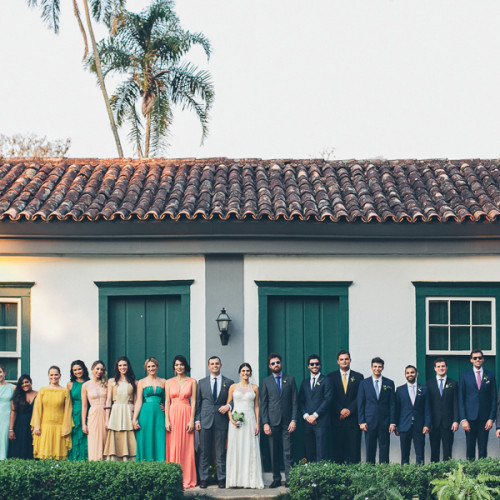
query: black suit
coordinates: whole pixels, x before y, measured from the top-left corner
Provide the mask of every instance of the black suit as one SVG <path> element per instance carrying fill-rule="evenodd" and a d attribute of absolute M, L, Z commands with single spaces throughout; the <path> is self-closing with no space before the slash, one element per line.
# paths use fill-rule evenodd
<path fill-rule="evenodd" d="M 357 401 L 357 396 L 360 382 L 364 379 L 362 374 L 351 370 L 347 382 L 347 389 L 344 393 L 341 370 L 337 370 L 328 374 L 332 388 L 332 399 L 331 403 L 333 442 L 333 458 L 336 463 L 359 463 L 361 460 L 361 431 L 358 424 Z M 350 415 L 344 419 L 340 419 L 340 411 L 345 408 L 350 411 Z"/>
<path fill-rule="evenodd" d="M 325 376 L 321 374 L 313 389 L 311 389 L 311 378 L 307 378 L 301 383 L 299 394 L 299 407 L 302 418 L 305 414 L 312 415 L 315 413 L 318 415 L 315 426 L 311 424 L 304 419 L 304 434 L 306 459 L 311 462 L 327 459 L 328 447 L 328 430 L 331 422 L 329 413 L 329 409 L 331 398 L 331 389 L 330 380 Z"/>
<path fill-rule="evenodd" d="M 282 444 L 286 482 L 289 478 L 289 472 L 292 461 L 292 436 L 288 431 L 288 427 L 292 420 L 297 421 L 298 405 L 298 401 L 297 390 L 294 378 L 286 374 L 280 373 L 281 393 L 278 388 L 274 375 L 270 375 L 262 381 L 260 389 L 260 410 L 261 420 L 263 425 L 268 424 L 271 428 L 271 434 L 269 438 L 270 450 L 273 474 L 273 480 L 281 480 L 279 448 Z"/>
<path fill-rule="evenodd" d="M 443 457 L 444 461 L 451 459 L 452 455 L 452 449 L 454 438 L 454 433 L 451 429 L 453 422 L 459 422 L 458 395 L 458 383 L 454 380 L 448 377 L 443 385 L 443 393 L 441 397 L 437 378 L 434 377 L 426 382 L 431 410 L 431 430 L 429 437 L 431 448 L 431 462 L 438 462 L 440 459 L 440 445 L 442 441 Z"/>

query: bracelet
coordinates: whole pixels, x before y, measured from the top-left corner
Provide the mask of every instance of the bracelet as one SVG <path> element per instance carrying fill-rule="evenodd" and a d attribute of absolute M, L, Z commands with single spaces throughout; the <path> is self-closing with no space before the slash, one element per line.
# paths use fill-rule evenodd
<path fill-rule="evenodd" d="M 9 432 L 14 432 L 14 429 L 9 429 Z"/>

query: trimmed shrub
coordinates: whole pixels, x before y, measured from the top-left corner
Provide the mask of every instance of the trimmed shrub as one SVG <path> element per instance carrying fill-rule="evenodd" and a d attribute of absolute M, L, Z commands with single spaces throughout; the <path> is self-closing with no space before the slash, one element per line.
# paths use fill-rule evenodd
<path fill-rule="evenodd" d="M 399 492 L 404 499 L 411 499 L 416 496 L 421 500 L 433 499 L 432 491 L 433 487 L 430 483 L 433 479 L 443 478 L 445 474 L 457 468 L 459 463 L 463 464 L 464 473 L 475 478 L 480 473 L 500 477 L 500 459 L 483 459 L 475 461 L 452 461 L 418 465 L 380 464 L 376 465 L 366 464 L 341 465 L 328 462 L 298 464 L 290 471 L 290 495 L 293 500 L 321 500 L 325 499 L 350 500 L 361 493 L 370 491 L 368 498 L 376 498 L 380 500 L 389 497 L 385 494 L 393 490 Z M 375 487 L 377 494 L 373 493 Z"/>
<path fill-rule="evenodd" d="M 22 500 L 77 500 L 101 498 L 108 500 L 118 499 L 137 500 L 147 499 L 152 500 L 175 500 L 183 498 L 182 473 L 179 464 L 159 462 L 119 462 L 93 461 L 72 462 L 65 460 L 58 461 L 46 460 L 42 461 L 24 460 L 2 460 L 0 464 L 0 498 Z"/>

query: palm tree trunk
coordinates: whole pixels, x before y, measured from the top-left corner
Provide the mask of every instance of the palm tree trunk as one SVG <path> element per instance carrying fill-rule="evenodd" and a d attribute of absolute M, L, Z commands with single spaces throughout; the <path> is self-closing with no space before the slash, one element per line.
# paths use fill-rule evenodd
<path fill-rule="evenodd" d="M 146 132 L 145 143 L 145 157 L 149 159 L 150 140 L 151 120 L 151 112 L 149 112 L 147 116 Z"/>
<path fill-rule="evenodd" d="M 118 132 L 112 111 L 108 95 L 106 89 L 99 56 L 92 26 L 87 0 L 83 0 L 88 29 L 91 40 L 94 55 L 96 66 L 96 71 L 108 114 L 108 116 L 114 137 L 119 157 L 123 158 L 123 152 L 119 137 Z"/>

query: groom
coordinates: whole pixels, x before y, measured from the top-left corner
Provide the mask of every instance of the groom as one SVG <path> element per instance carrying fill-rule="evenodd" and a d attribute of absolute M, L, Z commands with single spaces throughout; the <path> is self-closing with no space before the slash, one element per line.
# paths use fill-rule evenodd
<path fill-rule="evenodd" d="M 228 419 L 227 412 L 230 408 L 227 402 L 229 388 L 235 382 L 221 375 L 222 362 L 218 356 L 212 356 L 208 361 L 209 376 L 200 380 L 197 389 L 197 400 L 195 418 L 195 429 L 200 432 L 200 488 L 206 488 L 209 475 L 209 470 L 212 444 L 214 440 L 217 467 L 218 488 L 225 488 L 226 470 L 226 452 L 225 448 L 228 429 Z"/>

